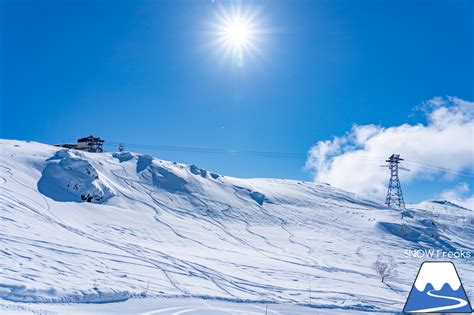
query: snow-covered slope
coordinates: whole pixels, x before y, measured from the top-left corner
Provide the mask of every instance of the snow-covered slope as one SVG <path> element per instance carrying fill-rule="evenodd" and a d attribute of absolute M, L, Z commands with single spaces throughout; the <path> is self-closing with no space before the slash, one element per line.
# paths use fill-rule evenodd
<path fill-rule="evenodd" d="M 449 201 L 445 200 L 427 200 L 415 205 L 411 205 L 412 208 L 415 208 L 427 210 L 433 213 L 443 213 L 452 214 L 458 216 L 462 216 L 463 213 L 467 215 L 472 214 L 473 209 L 469 209 L 458 205 Z"/>
<path fill-rule="evenodd" d="M 0 298 L 12 301 L 81 301 L 94 302 L 123 300 L 136 296 L 186 296 L 227 299 L 237 301 L 270 301 L 342 309 L 379 310 L 401 310 L 422 260 L 405 256 L 405 249 L 430 248 L 448 250 L 474 250 L 474 232 L 472 211 L 445 213 L 413 208 L 402 216 L 399 211 L 387 209 L 381 202 L 342 191 L 325 184 L 273 179 L 240 179 L 223 176 L 200 168 L 156 159 L 150 156 L 132 153 L 87 153 L 30 142 L 0 140 Z M 379 255 L 394 257 L 399 275 L 383 284 L 371 265 Z M 461 259 L 455 262 L 460 275 L 466 279 L 465 287 L 474 286 L 473 259 Z"/>

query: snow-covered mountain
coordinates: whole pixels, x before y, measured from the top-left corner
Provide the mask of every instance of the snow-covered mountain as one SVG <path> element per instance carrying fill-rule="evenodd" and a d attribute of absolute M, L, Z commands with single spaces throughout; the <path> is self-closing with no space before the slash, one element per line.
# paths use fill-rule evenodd
<path fill-rule="evenodd" d="M 446 251 L 474 251 L 474 217 L 472 211 L 444 203 L 443 208 L 453 211 L 433 211 L 429 208 L 413 207 L 403 213 L 386 208 L 381 202 L 336 189 L 326 184 L 276 179 L 241 179 L 224 176 L 197 167 L 157 159 L 147 155 L 132 153 L 90 153 L 63 149 L 39 143 L 0 139 L 0 299 L 12 301 L 49 301 L 101 302 L 125 300 L 132 297 L 194 297 L 224 299 L 234 301 L 262 301 L 311 305 L 315 307 L 341 309 L 401 311 L 422 260 L 406 255 L 406 249 L 440 249 Z M 382 283 L 372 265 L 378 256 L 393 257 L 399 275 Z M 455 263 L 467 289 L 474 289 L 473 259 L 457 259 Z"/>

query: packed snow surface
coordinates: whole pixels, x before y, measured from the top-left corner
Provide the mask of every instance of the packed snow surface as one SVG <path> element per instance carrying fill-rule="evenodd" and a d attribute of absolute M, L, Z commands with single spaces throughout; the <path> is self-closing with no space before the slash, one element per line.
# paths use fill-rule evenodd
<path fill-rule="evenodd" d="M 195 165 L 190 166 L 157 159 L 147 155 L 127 152 L 98 154 L 63 149 L 39 143 L 8 140 L 0 140 L 0 303 L 27 302 L 74 302 L 101 303 L 123 301 L 136 297 L 187 298 L 238 303 L 276 303 L 282 305 L 303 305 L 329 310 L 400 311 L 423 260 L 407 256 L 405 250 L 430 249 L 474 251 L 474 220 L 472 211 L 447 203 L 430 208 L 413 206 L 403 213 L 385 207 L 381 202 L 336 189 L 326 184 L 276 179 L 238 179 L 210 172 Z M 383 282 L 372 266 L 378 256 L 393 257 L 399 275 Z M 474 289 L 474 271 L 472 256 L 468 259 L 456 259 L 455 264 L 466 289 Z"/>

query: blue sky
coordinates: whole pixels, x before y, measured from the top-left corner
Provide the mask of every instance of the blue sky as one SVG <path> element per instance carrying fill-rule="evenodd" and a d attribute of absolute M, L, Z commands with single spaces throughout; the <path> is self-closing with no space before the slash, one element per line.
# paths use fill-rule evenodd
<path fill-rule="evenodd" d="M 227 10 L 238 2 L 210 1 L 24 1 L 0 0 L 0 69 L 1 97 L 0 137 L 5 138 L 24 139 L 50 143 L 73 140 L 92 133 L 112 142 L 136 143 L 223 149 L 306 153 L 315 143 L 345 134 L 355 125 L 375 124 L 388 127 L 425 122 L 423 115 L 413 115 L 413 107 L 436 96 L 448 95 L 472 102 L 474 92 L 473 1 L 353 1 L 238 1 L 246 11 L 258 13 L 258 23 L 265 32 L 258 43 L 261 54 L 246 54 L 240 68 L 213 43 L 218 10 Z M 228 175 L 243 177 L 278 177 L 310 180 L 313 174 L 304 169 L 305 159 L 274 158 L 155 150 L 149 152 L 161 158 L 196 164 Z M 418 200 L 432 196 L 444 186 L 438 182 L 420 183 L 415 179 L 405 190 L 409 200 Z"/>

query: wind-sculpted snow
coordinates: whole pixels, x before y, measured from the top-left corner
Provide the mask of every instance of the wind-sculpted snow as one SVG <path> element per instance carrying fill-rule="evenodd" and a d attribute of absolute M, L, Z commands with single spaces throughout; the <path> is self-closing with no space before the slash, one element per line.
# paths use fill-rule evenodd
<path fill-rule="evenodd" d="M 117 159 L 121 162 L 125 162 L 130 160 L 133 159 L 133 155 L 129 152 L 115 152 L 117 153 L 113 153 L 112 156 Z"/>
<path fill-rule="evenodd" d="M 19 301 L 52 301 L 101 302 L 121 300 L 137 296 L 160 297 L 193 297 L 240 302 L 246 301 L 301 304 L 321 308 L 348 310 L 401 310 L 421 261 L 404 255 L 405 249 L 422 248 L 474 250 L 474 229 L 471 224 L 461 225 L 456 214 L 436 213 L 414 207 L 403 219 L 399 211 L 387 209 L 381 202 L 345 192 L 324 184 L 274 179 L 239 179 L 216 174 L 198 167 L 160 160 L 147 155 L 126 152 L 99 154 L 67 150 L 36 143 L 0 139 L 0 299 Z M 379 255 L 392 256 L 397 266 L 399 277 L 383 283 L 371 266 Z M 472 258 L 456 261 L 458 272 L 466 279 L 474 279 Z M 463 211 L 462 222 L 472 222 L 472 211 Z M 88 203 L 80 197 L 85 194 L 93 197 Z"/>
<path fill-rule="evenodd" d="M 103 179 L 99 178 L 99 174 L 90 162 L 81 158 L 79 154 L 74 154 L 66 150 L 60 150 L 52 158 L 48 159 L 48 163 L 44 169 L 41 177 L 38 183 L 38 190 L 43 194 L 57 201 L 73 201 L 104 202 L 114 195 L 113 191 Z"/>

